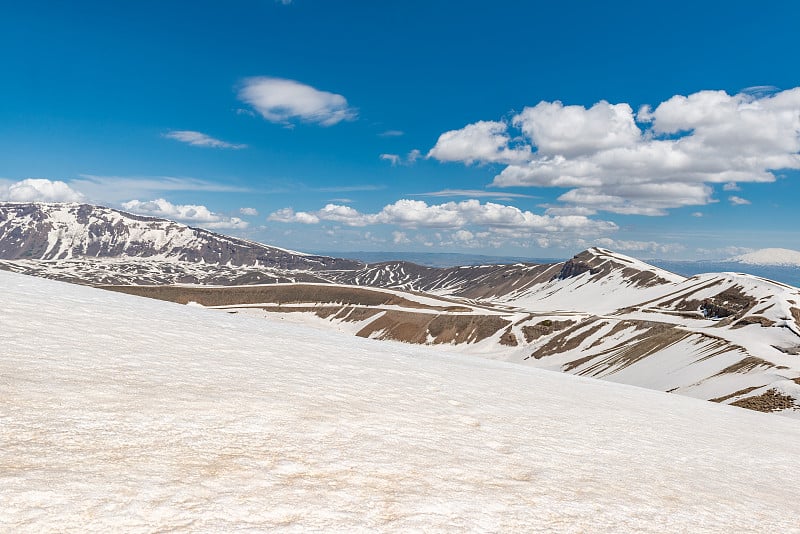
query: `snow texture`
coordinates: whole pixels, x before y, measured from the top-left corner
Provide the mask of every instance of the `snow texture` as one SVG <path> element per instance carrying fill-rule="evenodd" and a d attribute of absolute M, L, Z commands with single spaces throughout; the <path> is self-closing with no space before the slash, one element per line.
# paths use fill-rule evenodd
<path fill-rule="evenodd" d="M 18 532 L 69 531 L 300 531 L 353 532 L 365 531 L 740 532 L 799 532 L 800 505 L 795 471 L 800 462 L 800 426 L 797 421 L 638 388 L 482 359 L 438 353 L 422 348 L 316 331 L 303 326 L 144 299 L 0 271 L 0 530 Z"/>

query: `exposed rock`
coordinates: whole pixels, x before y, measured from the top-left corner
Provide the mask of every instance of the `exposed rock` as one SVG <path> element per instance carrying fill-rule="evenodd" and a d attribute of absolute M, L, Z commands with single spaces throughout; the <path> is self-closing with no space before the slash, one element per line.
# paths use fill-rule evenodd
<path fill-rule="evenodd" d="M 554 321 L 548 319 L 533 325 L 527 325 L 522 327 L 522 332 L 525 337 L 525 341 L 529 343 L 540 337 L 548 335 L 561 330 L 575 324 L 575 321 L 568 320 L 560 321 Z"/>
<path fill-rule="evenodd" d="M 514 347 L 519 345 L 516 337 L 509 326 L 505 331 L 500 337 L 499 342 L 501 345 Z"/>
<path fill-rule="evenodd" d="M 775 389 L 770 389 L 761 395 L 752 397 L 748 397 L 729 403 L 733 406 L 736 406 L 752 410 L 764 412 L 772 412 L 790 409 L 796 409 L 795 399 L 790 396 L 782 394 Z"/>

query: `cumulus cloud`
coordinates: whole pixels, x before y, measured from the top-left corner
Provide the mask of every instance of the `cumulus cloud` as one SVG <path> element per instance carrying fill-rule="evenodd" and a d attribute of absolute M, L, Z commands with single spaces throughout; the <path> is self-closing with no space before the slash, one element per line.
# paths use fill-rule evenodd
<path fill-rule="evenodd" d="M 243 207 L 239 210 L 242 215 L 249 216 L 258 216 L 259 214 L 258 210 L 254 208 L 250 207 Z"/>
<path fill-rule="evenodd" d="M 449 131 L 441 134 L 435 146 L 428 152 L 427 157 L 432 158 L 445 162 L 462 162 L 466 164 L 493 162 L 500 163 L 518 163 L 526 161 L 531 158 L 531 148 L 527 146 L 510 147 L 511 139 L 507 132 L 508 126 L 505 122 L 487 121 L 480 121 L 473 124 L 468 125 L 461 129 Z"/>
<path fill-rule="evenodd" d="M 536 147 L 539 155 L 560 155 L 568 157 L 594 153 L 601 150 L 635 145 L 641 137 L 641 133 L 634 120 L 632 108 L 627 104 L 612 105 L 604 100 L 587 109 L 582 106 L 565 106 L 559 101 L 554 102 L 541 102 L 533 107 L 527 107 L 512 119 L 513 125 L 519 128 Z"/>
<path fill-rule="evenodd" d="M 287 124 L 294 120 L 327 126 L 331 126 L 343 121 L 354 120 L 357 116 L 357 112 L 349 106 L 344 96 L 337 94 L 319 90 L 313 87 L 293 80 L 268 77 L 254 77 L 245 79 L 238 94 L 239 99 L 253 107 L 262 117 L 271 122 Z"/>
<path fill-rule="evenodd" d="M 203 205 L 182 205 L 174 204 L 162 198 L 149 201 L 132 200 L 122 204 L 123 208 L 134 213 L 177 220 L 182 222 L 193 223 L 206 228 L 221 229 L 241 229 L 249 227 L 249 223 L 237 217 L 227 217 L 213 212 Z"/>
<path fill-rule="evenodd" d="M 80 202 L 84 200 L 84 195 L 71 187 L 66 183 L 62 181 L 37 178 L 29 178 L 15 182 L 0 182 L 0 199 L 15 202 Z"/>
<path fill-rule="evenodd" d="M 669 209 L 714 203 L 713 186 L 721 183 L 724 191 L 736 191 L 739 183 L 775 181 L 774 171 L 782 169 L 800 169 L 800 87 L 783 91 L 753 91 L 730 95 L 722 91 L 702 91 L 686 96 L 674 96 L 654 107 L 643 106 L 636 114 L 629 104 L 612 104 L 602 101 L 590 107 L 564 105 L 560 102 L 544 102 L 525 108 L 509 122 L 519 133 L 509 132 L 506 123 L 481 121 L 442 135 L 428 155 L 441 161 L 457 161 L 465 163 L 496 162 L 508 164 L 494 179 L 491 185 L 498 187 L 555 187 L 568 189 L 558 200 L 568 205 L 625 214 L 664 215 Z"/>
<path fill-rule="evenodd" d="M 238 149 L 248 148 L 246 144 L 235 144 L 219 140 L 201 132 L 186 130 L 174 130 L 163 134 L 163 137 L 175 140 L 194 146 L 217 148 Z"/>
<path fill-rule="evenodd" d="M 412 229 L 426 228 L 431 229 L 466 230 L 470 227 L 481 227 L 509 237 L 521 237 L 539 233 L 552 234 L 600 234 L 614 231 L 618 228 L 613 222 L 591 219 L 582 215 L 540 215 L 512 206 L 488 202 L 482 203 L 476 199 L 430 205 L 420 200 L 402 199 L 383 207 L 378 213 L 362 213 L 349 206 L 330 204 L 315 212 L 296 212 L 290 208 L 285 208 L 270 215 L 269 219 L 273 221 L 312 224 L 328 221 L 353 227 L 381 224 L 391 225 Z"/>
<path fill-rule="evenodd" d="M 744 198 L 737 196 L 733 195 L 735 196 L 729 196 L 728 198 L 729 202 L 733 205 L 748 205 L 752 203 L 748 200 Z"/>
<path fill-rule="evenodd" d="M 296 212 L 291 208 L 284 208 L 270 214 L 268 220 L 275 222 L 290 223 L 315 224 L 319 223 L 320 219 L 315 215 L 305 212 Z"/>

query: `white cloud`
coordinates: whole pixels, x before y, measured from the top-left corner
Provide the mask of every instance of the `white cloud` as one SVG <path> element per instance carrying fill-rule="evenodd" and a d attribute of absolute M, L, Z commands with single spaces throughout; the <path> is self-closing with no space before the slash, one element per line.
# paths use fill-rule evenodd
<path fill-rule="evenodd" d="M 693 217 L 700 218 L 704 217 L 704 214 L 701 212 L 694 212 L 691 214 Z"/>
<path fill-rule="evenodd" d="M 188 223 L 195 223 L 206 228 L 221 229 L 240 229 L 247 228 L 249 223 L 237 217 L 228 217 L 212 212 L 204 205 L 180 205 L 174 204 L 162 198 L 149 201 L 132 200 L 121 204 L 124 209 L 135 213 L 157 217 L 161 217 Z"/>
<path fill-rule="evenodd" d="M 410 244 L 411 242 L 406 233 L 398 231 L 394 231 L 392 234 L 394 244 Z"/>
<path fill-rule="evenodd" d="M 733 205 L 748 205 L 752 203 L 748 200 L 744 198 L 737 196 L 729 196 L 728 198 L 729 202 Z"/>
<path fill-rule="evenodd" d="M 357 117 L 356 111 L 348 105 L 347 100 L 341 95 L 320 90 L 293 80 L 268 77 L 252 77 L 244 80 L 243 85 L 238 94 L 240 100 L 250 105 L 266 119 L 272 122 L 286 124 L 293 120 L 319 124 L 325 126 L 332 126 L 342 121 L 353 120 Z"/>
<path fill-rule="evenodd" d="M 513 125 L 519 128 L 536 147 L 539 155 L 560 155 L 569 157 L 596 152 L 605 149 L 634 146 L 639 140 L 642 133 L 636 125 L 631 107 L 627 104 L 612 105 L 604 100 L 587 109 L 582 106 L 564 106 L 560 101 L 554 102 L 541 102 L 533 107 L 527 107 L 512 119 Z"/>
<path fill-rule="evenodd" d="M 258 210 L 254 208 L 250 207 L 243 207 L 239 210 L 242 215 L 251 216 L 258 216 L 259 214 Z"/>
<path fill-rule="evenodd" d="M 730 182 L 725 184 L 724 183 L 723 190 L 726 191 L 740 191 L 741 189 L 736 183 Z"/>
<path fill-rule="evenodd" d="M 398 130 L 387 130 L 378 134 L 381 137 L 396 137 L 403 136 L 405 132 Z"/>
<path fill-rule="evenodd" d="M 204 223 L 200 223 L 200 226 L 209 229 L 245 229 L 249 227 L 249 223 L 237 217 L 231 217 L 229 218 L 224 218 L 220 221 Z"/>
<path fill-rule="evenodd" d="M 380 159 L 385 160 L 390 162 L 393 167 L 399 165 L 413 165 L 416 161 L 422 157 L 421 152 L 417 149 L 413 149 L 407 154 L 405 158 L 397 154 L 380 154 Z"/>
<path fill-rule="evenodd" d="M 458 230 L 452 234 L 452 239 L 458 242 L 468 243 L 473 241 L 476 235 L 467 230 Z"/>
<path fill-rule="evenodd" d="M 721 91 L 703 91 L 687 96 L 675 96 L 653 108 L 644 105 L 636 116 L 628 104 L 612 104 L 602 101 L 588 108 L 545 102 L 526 108 L 510 121 L 519 131 L 512 149 L 512 136 L 504 123 L 482 121 L 442 135 L 428 156 L 444 161 L 510 163 L 494 179 L 491 185 L 499 187 L 556 187 L 568 189 L 559 199 L 568 205 L 628 214 L 663 215 L 670 209 L 684 206 L 703 205 L 713 202 L 713 184 L 723 184 L 723 190 L 734 192 L 740 183 L 775 181 L 774 171 L 782 169 L 800 169 L 800 87 L 780 92 L 758 91 L 729 95 Z M 518 141 L 520 135 L 529 145 Z"/>
<path fill-rule="evenodd" d="M 320 219 L 315 215 L 305 212 L 296 212 L 291 208 L 283 208 L 269 215 L 268 220 L 275 222 L 290 223 L 295 222 L 305 224 L 316 224 L 320 222 Z"/>
<path fill-rule="evenodd" d="M 185 130 L 178 130 L 165 133 L 163 137 L 176 140 L 194 146 L 217 148 L 240 149 L 247 148 L 246 144 L 235 144 L 219 140 L 201 132 Z"/>
<path fill-rule="evenodd" d="M 392 225 L 410 229 L 425 228 L 460 230 L 469 227 L 482 227 L 510 237 L 520 237 L 538 233 L 600 234 L 614 231 L 618 228 L 613 222 L 591 219 L 582 215 L 539 215 L 511 206 L 488 202 L 482 203 L 476 199 L 432 205 L 420 200 L 401 199 L 384 207 L 379 213 L 362 213 L 349 206 L 330 204 L 315 212 L 295 212 L 290 208 L 285 208 L 270 215 L 269 219 L 278 222 L 296 222 L 308 224 L 316 224 L 322 221 L 329 221 L 353 227 L 381 224 Z"/>
<path fill-rule="evenodd" d="M 508 126 L 505 122 L 485 121 L 467 125 L 463 129 L 449 131 L 441 134 L 436 144 L 428 153 L 427 157 L 432 158 L 445 162 L 462 162 L 468 165 L 479 162 L 518 163 L 526 161 L 531 158 L 531 150 L 529 146 L 510 147 L 511 137 L 507 134 Z"/>
<path fill-rule="evenodd" d="M 569 205 L 567 206 L 546 206 L 545 214 L 550 215 L 576 215 L 591 216 L 596 214 L 597 210 L 584 206 Z"/>
<path fill-rule="evenodd" d="M 399 164 L 400 160 L 400 156 L 396 154 L 390 154 L 384 153 L 379 156 L 381 160 L 389 161 L 390 162 L 392 166 L 397 166 Z"/>
<path fill-rule="evenodd" d="M 71 187 L 66 183 L 62 181 L 37 178 L 29 178 L 15 182 L 0 182 L 0 199 L 15 202 L 80 202 L 84 200 L 84 195 Z"/>

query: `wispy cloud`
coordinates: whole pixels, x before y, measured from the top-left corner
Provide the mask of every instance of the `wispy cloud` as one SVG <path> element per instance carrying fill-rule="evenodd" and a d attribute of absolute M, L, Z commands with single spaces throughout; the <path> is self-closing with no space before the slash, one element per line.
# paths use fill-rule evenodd
<path fill-rule="evenodd" d="M 403 136 L 404 132 L 400 130 L 387 130 L 378 134 L 379 137 L 396 137 Z"/>
<path fill-rule="evenodd" d="M 392 166 L 397 166 L 400 162 L 400 156 L 396 154 L 392 154 L 384 153 L 385 154 L 380 154 L 379 157 L 382 160 L 388 161 L 390 162 Z"/>
<path fill-rule="evenodd" d="M 233 149 L 235 150 L 247 148 L 247 144 L 235 144 L 220 140 L 198 131 L 182 130 L 173 130 L 161 135 L 166 138 L 176 140 L 194 146 Z"/>
<path fill-rule="evenodd" d="M 309 188 L 310 191 L 329 193 L 341 193 L 356 192 L 377 191 L 385 189 L 386 185 L 372 184 L 363 184 L 365 185 L 339 186 L 333 186 Z"/>
<path fill-rule="evenodd" d="M 729 202 L 733 205 L 748 205 L 752 203 L 748 200 L 744 198 L 737 196 L 733 195 L 735 196 L 729 196 L 728 198 Z"/>
<path fill-rule="evenodd" d="M 326 126 L 331 126 L 343 121 L 355 120 L 357 116 L 356 110 L 350 107 L 344 96 L 321 90 L 294 80 L 269 77 L 252 77 L 244 80 L 238 94 L 239 99 L 253 107 L 262 117 L 271 122 L 287 124 L 294 120 Z"/>
<path fill-rule="evenodd" d="M 484 198 L 538 198 L 531 195 L 515 193 L 509 193 L 501 191 L 492 191 L 468 189 L 445 189 L 438 191 L 412 194 L 408 196 L 433 197 L 461 197 Z"/>
<path fill-rule="evenodd" d="M 379 155 L 379 158 L 390 162 L 392 166 L 405 165 L 412 165 L 418 161 L 422 156 L 421 151 L 417 149 L 412 149 L 405 157 L 395 154 L 385 153 Z"/>
<path fill-rule="evenodd" d="M 242 215 L 249 216 L 258 216 L 259 214 L 258 210 L 256 208 L 248 207 L 241 207 L 239 211 Z"/>
<path fill-rule="evenodd" d="M 184 191 L 230 193 L 236 193 L 251 192 L 249 188 L 187 177 L 159 176 L 102 176 L 82 174 L 81 178 L 69 181 L 70 185 L 83 192 L 90 201 L 109 203 L 117 203 L 133 198 L 152 197 L 161 195 L 165 192 Z"/>

